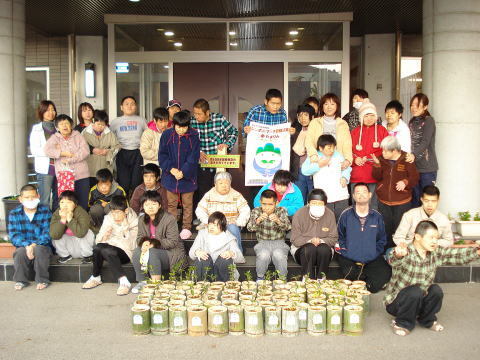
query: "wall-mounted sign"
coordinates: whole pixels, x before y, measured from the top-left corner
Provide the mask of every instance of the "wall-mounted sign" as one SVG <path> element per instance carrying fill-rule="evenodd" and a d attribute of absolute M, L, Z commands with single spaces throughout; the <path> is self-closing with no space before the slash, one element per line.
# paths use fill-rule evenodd
<path fill-rule="evenodd" d="M 208 161 L 208 163 L 201 163 L 201 167 L 210 168 L 239 168 L 240 166 L 240 155 L 207 155 Z"/>
<path fill-rule="evenodd" d="M 129 71 L 129 63 L 123 62 L 117 62 L 116 65 L 116 73 L 128 73 Z"/>

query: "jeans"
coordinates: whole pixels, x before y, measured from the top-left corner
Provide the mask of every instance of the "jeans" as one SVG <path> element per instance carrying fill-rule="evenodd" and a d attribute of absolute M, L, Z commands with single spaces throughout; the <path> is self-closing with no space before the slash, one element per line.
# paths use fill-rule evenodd
<path fill-rule="evenodd" d="M 437 171 L 433 172 L 420 173 L 419 181 L 415 187 L 413 188 L 412 197 L 412 208 L 418 207 L 421 205 L 420 198 L 424 187 L 430 185 L 435 185 L 437 176 Z"/>
<path fill-rule="evenodd" d="M 197 258 L 194 263 L 196 276 L 198 280 L 207 280 L 207 276 L 213 272 L 216 281 L 221 281 L 225 282 L 229 280 L 229 266 L 233 264 L 233 259 L 223 259 L 219 255 L 214 263 L 210 255 L 208 255 L 208 260 L 202 260 Z"/>
<path fill-rule="evenodd" d="M 148 275 L 162 275 L 167 274 L 170 268 L 169 258 L 168 251 L 163 249 L 153 248 L 149 249 L 149 254 L 148 263 L 146 271 L 142 271 L 142 265 L 140 262 L 141 252 L 141 248 L 137 247 L 133 253 L 132 259 L 132 263 L 134 267 L 136 275 L 136 279 L 138 282 L 145 281 Z"/>
<path fill-rule="evenodd" d="M 243 249 L 241 239 L 241 231 L 240 227 L 234 224 L 227 224 L 227 231 L 228 231 L 233 235 L 236 237 L 238 246 L 241 252 L 243 253 Z"/>
<path fill-rule="evenodd" d="M 38 190 L 40 197 L 40 204 L 50 207 L 50 199 L 52 199 L 52 212 L 56 210 L 58 207 L 57 182 L 56 177 L 51 175 L 45 174 L 41 174 L 37 173 L 36 178 L 37 176 L 37 182 Z"/>
<path fill-rule="evenodd" d="M 281 276 L 287 276 L 288 269 L 287 268 L 287 262 L 289 247 L 283 240 L 264 240 L 255 245 L 254 250 L 256 254 L 256 268 L 257 278 L 263 279 L 270 263 L 273 262 L 276 270 L 278 270 Z"/>
<path fill-rule="evenodd" d="M 295 183 L 299 188 L 302 194 L 303 199 L 305 204 L 307 203 L 307 199 L 308 195 L 310 192 L 314 187 L 313 181 L 313 177 L 311 176 L 306 176 L 301 173 L 300 169 L 299 168 L 298 178 L 295 182 Z"/>

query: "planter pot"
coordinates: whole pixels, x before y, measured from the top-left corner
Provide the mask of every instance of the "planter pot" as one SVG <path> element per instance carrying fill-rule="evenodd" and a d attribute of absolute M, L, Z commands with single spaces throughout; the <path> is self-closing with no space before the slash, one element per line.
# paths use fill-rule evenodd
<path fill-rule="evenodd" d="M 131 310 L 132 322 L 132 329 L 134 335 L 145 335 L 150 333 L 150 308 L 148 305 L 141 304 L 137 305 L 134 305 Z"/>
<path fill-rule="evenodd" d="M 265 335 L 276 336 L 281 335 L 282 332 L 281 309 L 274 306 L 268 306 L 264 308 L 265 328 Z"/>
<path fill-rule="evenodd" d="M 282 307 L 282 335 L 288 337 L 297 336 L 299 332 L 299 325 L 298 308 L 294 306 L 288 307 Z"/>
<path fill-rule="evenodd" d="M 310 301 L 309 300 L 309 305 L 312 306 L 326 306 L 326 300 L 324 299 L 314 299 Z"/>
<path fill-rule="evenodd" d="M 212 282 L 211 285 L 212 286 L 219 286 L 223 288 L 225 285 L 225 283 L 220 281 L 214 281 L 216 282 Z"/>
<path fill-rule="evenodd" d="M 176 296 L 185 296 L 185 291 L 180 289 L 173 289 L 175 290 L 170 290 L 169 293 L 171 297 Z"/>
<path fill-rule="evenodd" d="M 185 306 L 184 305 L 184 301 L 178 300 L 171 300 L 168 302 L 168 306 L 171 307 Z"/>
<path fill-rule="evenodd" d="M 457 230 L 458 232 L 461 236 L 478 237 L 480 236 L 480 221 L 461 221 L 457 220 L 456 223 Z"/>
<path fill-rule="evenodd" d="M 16 196 L 10 196 L 2 198 L 3 203 L 4 207 L 5 221 L 7 228 L 7 234 L 8 232 L 8 217 L 10 212 L 21 204 L 19 200 L 18 199 L 18 195 L 14 195 Z"/>
<path fill-rule="evenodd" d="M 240 305 L 240 302 L 237 300 L 224 300 L 226 301 L 222 301 L 222 305 L 227 307 L 236 305 Z"/>
<path fill-rule="evenodd" d="M 175 336 L 178 335 L 187 335 L 187 312 L 186 307 L 182 306 L 175 307 L 169 307 L 169 328 L 170 334 Z"/>
<path fill-rule="evenodd" d="M 352 284 L 353 285 L 360 285 L 364 287 L 366 290 L 366 282 L 361 280 L 355 280 L 357 281 L 353 281 Z"/>
<path fill-rule="evenodd" d="M 169 293 L 171 291 L 175 290 L 175 286 L 174 284 L 166 283 L 164 282 L 163 284 L 158 287 L 158 290 L 164 291 Z"/>
<path fill-rule="evenodd" d="M 208 330 L 207 321 L 207 308 L 204 306 L 194 306 L 187 308 L 188 324 L 188 336 L 205 336 Z"/>
<path fill-rule="evenodd" d="M 240 304 L 243 308 L 250 306 L 257 306 L 257 301 L 253 300 L 242 300 L 241 299 Z"/>
<path fill-rule="evenodd" d="M 245 321 L 245 333 L 247 336 L 256 337 L 264 335 L 264 330 L 263 309 L 258 306 L 249 306 L 244 309 Z"/>
<path fill-rule="evenodd" d="M 361 290 L 357 292 L 362 296 L 363 303 L 364 315 L 365 315 L 369 314 L 370 310 L 370 298 L 371 292 L 367 290 Z"/>
<path fill-rule="evenodd" d="M 298 311 L 299 325 L 299 332 L 303 332 L 307 331 L 308 323 L 308 311 L 309 305 L 306 303 L 300 303 L 301 304 L 298 304 L 299 313 Z"/>
<path fill-rule="evenodd" d="M 190 299 L 185 302 L 185 305 L 187 308 L 191 306 L 200 306 L 204 305 L 202 300 L 198 299 Z"/>
<path fill-rule="evenodd" d="M 135 301 L 133 305 L 135 306 L 136 305 L 145 305 L 150 306 L 150 300 L 148 299 L 139 299 L 135 300 Z"/>
<path fill-rule="evenodd" d="M 218 299 L 214 299 L 210 300 L 204 301 L 204 306 L 208 308 L 207 309 L 213 306 L 217 306 L 221 305 L 221 301 L 217 300 Z"/>
<path fill-rule="evenodd" d="M 241 290 L 249 291 L 255 291 L 256 293 L 257 287 L 257 283 L 254 281 L 243 281 L 241 286 Z"/>
<path fill-rule="evenodd" d="M 169 326 L 168 315 L 169 311 L 167 306 L 163 305 L 155 305 L 151 307 L 151 312 L 150 327 L 152 335 L 167 335 L 169 330 Z"/>
<path fill-rule="evenodd" d="M 286 283 L 284 280 L 281 280 L 277 279 L 272 282 L 273 288 L 275 290 L 276 290 L 278 286 L 283 285 Z"/>
<path fill-rule="evenodd" d="M 342 330 L 342 324 L 343 308 L 340 306 L 333 305 L 329 305 L 328 307 L 327 305 L 327 334 L 334 335 L 341 334 Z"/>
<path fill-rule="evenodd" d="M 229 333 L 231 335 L 243 335 L 245 327 L 244 320 L 244 311 L 242 306 L 238 305 L 230 305 L 226 308 L 228 309 Z"/>
<path fill-rule="evenodd" d="M 215 337 L 222 337 L 228 335 L 229 331 L 229 327 L 228 312 L 227 307 L 223 306 L 213 306 L 208 309 L 208 335 Z"/>
<path fill-rule="evenodd" d="M 275 306 L 275 303 L 272 301 L 259 301 L 258 304 L 258 306 L 263 307 L 261 308 L 265 310 L 266 307 L 270 307 Z"/>
<path fill-rule="evenodd" d="M 308 321 L 307 330 L 309 334 L 315 336 L 324 335 L 326 331 L 326 308 L 323 306 L 310 306 L 308 309 Z"/>
<path fill-rule="evenodd" d="M 0 258 L 12 258 L 14 253 L 16 249 L 11 243 L 0 243 Z"/>
<path fill-rule="evenodd" d="M 350 335 L 361 335 L 363 331 L 363 308 L 359 305 L 349 305 L 344 307 L 344 330 L 345 334 Z"/>
<path fill-rule="evenodd" d="M 151 307 L 156 306 L 167 306 L 168 308 L 168 300 L 164 299 L 154 298 L 150 301 L 150 305 Z"/>

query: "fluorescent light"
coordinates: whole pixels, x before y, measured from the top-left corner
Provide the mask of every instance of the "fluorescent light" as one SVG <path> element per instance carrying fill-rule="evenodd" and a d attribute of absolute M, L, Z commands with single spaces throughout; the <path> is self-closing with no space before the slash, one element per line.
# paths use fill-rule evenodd
<path fill-rule="evenodd" d="M 173 36 L 174 34 L 174 32 L 170 31 L 165 31 L 164 34 L 166 36 Z"/>
<path fill-rule="evenodd" d="M 91 98 L 95 97 L 95 64 L 91 63 L 86 63 L 85 66 L 85 95 L 86 97 Z"/>
<path fill-rule="evenodd" d="M 174 45 L 176 47 L 181 47 L 183 44 L 180 42 L 175 42 Z"/>
<path fill-rule="evenodd" d="M 293 30 L 288 33 L 291 35 L 298 35 L 299 32 L 295 30 Z"/>
<path fill-rule="evenodd" d="M 236 35 L 236 32 L 234 31 L 229 31 L 229 35 L 232 36 Z"/>
<path fill-rule="evenodd" d="M 165 69 L 169 69 L 169 65 L 165 65 L 163 66 Z"/>
<path fill-rule="evenodd" d="M 238 46 L 238 43 L 236 42 L 230 42 L 230 46 Z"/>
<path fill-rule="evenodd" d="M 285 41 L 285 45 L 288 46 L 292 46 L 295 44 L 291 41 L 287 41 L 286 43 Z"/>
<path fill-rule="evenodd" d="M 141 0 L 128 0 L 131 2 L 138 2 Z"/>

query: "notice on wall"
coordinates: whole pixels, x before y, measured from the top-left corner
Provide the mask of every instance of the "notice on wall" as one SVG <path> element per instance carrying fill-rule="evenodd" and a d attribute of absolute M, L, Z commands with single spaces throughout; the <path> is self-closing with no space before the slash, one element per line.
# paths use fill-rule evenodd
<path fill-rule="evenodd" d="M 290 123 L 286 123 L 278 125 L 266 125 L 253 122 L 250 124 L 251 130 L 247 138 L 245 172 L 245 186 L 262 186 L 271 182 L 276 171 L 281 169 L 284 170 L 289 170 L 290 162 L 290 135 L 289 133 Z"/>

